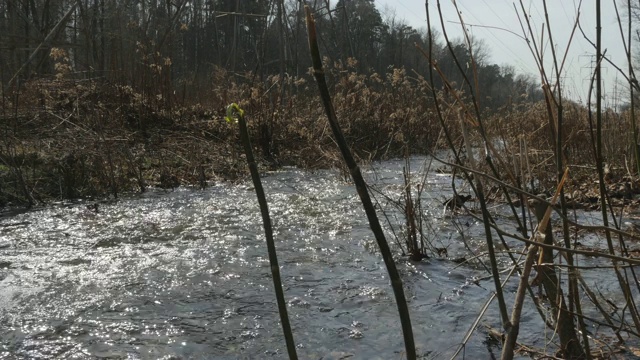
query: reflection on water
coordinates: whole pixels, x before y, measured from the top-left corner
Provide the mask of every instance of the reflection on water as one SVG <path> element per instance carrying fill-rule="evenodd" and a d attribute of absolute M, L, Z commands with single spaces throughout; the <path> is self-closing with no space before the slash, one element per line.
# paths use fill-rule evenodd
<path fill-rule="evenodd" d="M 97 214 L 83 204 L 65 204 L 3 218 L 0 223 L 0 358 L 286 358 L 257 202 L 250 184 L 236 186 L 220 184 L 203 191 L 180 189 L 173 192 L 152 192 L 136 198 L 100 204 Z M 353 187 L 341 181 L 336 173 L 327 171 L 313 173 L 288 169 L 268 174 L 263 178 L 274 226 L 282 275 L 299 356 L 311 359 L 339 359 L 350 355 L 364 359 L 400 359 L 404 348 L 393 295 L 384 268 Z M 411 311 L 416 343 L 424 358 L 439 358 L 453 352 L 493 289 L 490 280 L 476 280 L 487 275 L 484 271 L 437 258 L 413 265 L 398 257 Z M 433 240 L 449 248 L 449 257 L 466 253 L 451 217 L 442 217 L 441 203 L 450 188 L 450 176 L 430 174 L 422 203 L 430 218 Z M 384 162 L 366 173 L 375 184 L 390 194 L 400 194 L 403 162 Z M 461 228 L 470 244 L 482 252 L 482 227 L 467 215 L 460 215 Z M 467 344 L 466 355 L 473 358 L 490 356 L 482 330 Z M 530 333 L 522 329 L 522 342 L 537 343 L 539 319 L 525 312 L 535 325 Z M 488 323 L 497 324 L 493 306 L 486 317 Z M 413 168 L 418 170 L 424 159 L 415 158 Z"/>

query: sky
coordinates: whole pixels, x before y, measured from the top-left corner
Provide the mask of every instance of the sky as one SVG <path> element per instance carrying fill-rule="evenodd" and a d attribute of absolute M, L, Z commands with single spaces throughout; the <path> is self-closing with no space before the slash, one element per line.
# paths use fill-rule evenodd
<path fill-rule="evenodd" d="M 475 39 L 484 39 L 489 51 L 489 62 L 501 65 L 512 65 L 518 73 L 528 73 L 539 79 L 539 74 L 534 57 L 528 47 L 514 6 L 515 2 L 522 17 L 520 1 L 508 0 L 457 0 L 456 2 L 469 32 Z M 557 56 L 567 56 L 561 77 L 565 95 L 574 100 L 585 103 L 588 95 L 589 80 L 593 70 L 595 55 L 595 47 L 589 43 L 577 28 L 567 52 L 567 48 L 573 27 L 578 16 L 582 28 L 589 39 L 595 44 L 596 40 L 596 0 L 583 0 L 580 6 L 580 0 L 547 0 L 547 7 L 552 34 Z M 609 59 L 626 73 L 627 61 L 614 6 L 614 0 L 601 0 L 602 46 Z M 377 7 L 384 18 L 394 13 L 397 19 L 403 19 L 414 28 L 426 28 L 425 0 L 375 0 Z M 545 70 L 549 74 L 555 74 L 545 18 L 543 0 L 522 0 L 536 34 L 538 45 L 544 27 Z M 625 102 L 628 87 L 619 71 L 609 64 L 604 64 L 602 72 L 603 78 L 603 87 L 606 91 L 604 102 L 610 106 L 615 106 Z M 452 0 L 441 0 L 440 4 L 442 9 L 445 29 L 450 39 L 462 38 L 463 34 L 459 19 Z M 429 0 L 429 9 L 432 20 L 432 26 L 442 32 L 436 0 Z M 617 7 L 624 22 L 624 9 Z M 626 35 L 626 22 L 622 24 Z M 631 44 L 638 49 L 640 44 Z"/>

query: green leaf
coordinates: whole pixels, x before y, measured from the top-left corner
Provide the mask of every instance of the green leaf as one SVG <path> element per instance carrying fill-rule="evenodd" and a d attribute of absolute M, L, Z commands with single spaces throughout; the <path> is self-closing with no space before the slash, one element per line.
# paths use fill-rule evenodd
<path fill-rule="evenodd" d="M 226 114 L 225 120 L 229 123 L 236 123 L 239 116 L 240 117 L 244 117 L 244 111 L 235 103 L 233 103 L 227 106 L 227 116 Z"/>

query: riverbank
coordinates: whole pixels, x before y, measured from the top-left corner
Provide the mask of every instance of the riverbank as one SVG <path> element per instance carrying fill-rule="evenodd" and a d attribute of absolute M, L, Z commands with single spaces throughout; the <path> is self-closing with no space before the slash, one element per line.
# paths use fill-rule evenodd
<path fill-rule="evenodd" d="M 233 83 L 224 71 L 212 79 L 218 84 L 186 101 L 176 93 L 169 97 L 120 85 L 88 80 L 43 79 L 31 81 L 5 99 L 2 118 L 4 138 L 0 152 L 0 206 L 15 205 L 34 205 L 52 200 L 94 197 L 118 197 L 121 193 L 144 192 L 147 187 L 173 188 L 179 185 L 194 185 L 202 187 L 217 181 L 234 181 L 246 175 L 246 164 L 235 125 L 224 121 L 226 106 L 232 102 L 238 102 L 246 112 L 255 151 L 264 168 L 295 166 L 308 169 L 340 167 L 341 160 L 327 127 L 322 109 L 304 82 L 288 80 L 287 86 L 300 88 L 283 103 L 269 89 L 278 83 L 277 79 L 270 80 L 274 84 L 252 86 Z M 343 126 L 345 134 L 359 160 L 364 162 L 401 156 L 410 148 L 412 152 L 423 153 L 436 141 L 430 126 L 419 126 L 418 115 L 424 112 L 424 105 L 402 113 L 402 120 L 391 122 L 385 120 L 401 116 L 395 108 L 387 105 L 395 100 L 381 92 L 370 91 L 368 101 L 379 100 L 369 108 L 352 108 L 351 95 L 336 96 L 336 106 L 345 113 Z M 349 88 L 355 84 L 341 83 L 337 90 Z"/>
<path fill-rule="evenodd" d="M 219 70 L 212 75 L 212 83 L 204 86 L 194 80 L 173 87 L 184 90 L 170 92 L 152 87 L 138 89 L 97 79 L 78 80 L 61 77 L 33 80 L 4 95 L 0 147 L 0 206 L 32 206 L 63 199 L 120 197 L 122 193 L 141 193 L 149 187 L 170 188 L 185 185 L 204 187 L 220 181 L 235 181 L 248 175 L 236 125 L 224 121 L 227 105 L 235 101 L 245 110 L 256 155 L 264 169 L 294 166 L 305 169 L 344 168 L 333 140 L 313 82 L 300 78 L 271 77 L 258 84 L 235 80 L 235 75 Z M 365 76 L 339 64 L 328 64 L 327 72 L 333 80 L 334 105 L 347 140 L 361 163 L 427 153 L 448 146 L 438 115 L 431 110 L 434 104 L 425 79 L 411 78 L 403 70 L 395 70 L 387 76 Z M 505 146 L 501 166 L 524 169 L 518 176 L 536 185 L 534 192 L 552 191 L 555 181 L 553 158 L 550 153 L 546 107 L 541 103 L 514 103 L 508 108 L 486 115 L 487 133 Z M 571 175 L 567 190 L 576 206 L 591 208 L 597 205 L 596 171 L 587 165 L 591 163 L 584 130 L 587 126 L 584 108 L 571 108 L 571 117 L 567 115 L 567 136 L 565 154 L 571 161 Z M 625 168 L 626 162 L 617 154 L 624 153 L 625 143 L 613 141 L 625 128 L 623 120 L 607 129 L 607 179 L 611 197 L 636 206 L 635 195 L 640 194 L 640 182 Z M 458 115 L 446 110 L 441 114 L 450 137 L 457 143 L 461 138 Z M 447 95 L 439 92 L 441 104 L 447 105 Z M 476 134 L 472 134 L 472 141 L 481 144 Z"/>

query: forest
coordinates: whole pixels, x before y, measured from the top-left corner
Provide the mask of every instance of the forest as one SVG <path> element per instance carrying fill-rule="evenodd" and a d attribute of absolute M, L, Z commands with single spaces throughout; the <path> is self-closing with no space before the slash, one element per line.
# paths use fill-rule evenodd
<path fill-rule="evenodd" d="M 50 77 L 60 73 L 64 64 L 69 78 L 100 81 L 125 85 L 140 89 L 153 85 L 157 88 L 168 87 L 172 92 L 187 86 L 187 92 L 178 93 L 166 101 L 194 101 L 195 89 L 207 86 L 207 81 L 217 69 L 223 69 L 237 81 L 265 82 L 269 76 L 285 74 L 296 79 L 305 78 L 310 64 L 304 21 L 302 1 L 46 1 L 25 1 L 3 1 L 0 27 L 4 33 L 2 61 L 3 68 L 2 81 L 6 89 L 13 77 L 19 80 Z M 414 29 L 394 14 L 381 14 L 373 1 L 339 1 L 332 6 L 327 0 L 310 2 L 319 21 L 320 41 L 323 53 L 331 61 L 346 64 L 349 58 L 358 60 L 356 69 L 360 74 L 385 76 L 395 69 L 403 69 L 412 76 L 428 77 L 428 65 L 417 47 L 427 49 L 429 40 L 425 29 Z M 453 39 L 450 47 L 461 63 L 468 64 L 472 53 L 480 78 L 479 84 L 485 107 L 494 110 L 512 100 L 512 94 L 527 94 L 529 101 L 541 100 L 532 74 L 517 74 L 512 67 L 487 63 L 489 49 L 480 40 L 468 49 L 461 39 Z M 460 83 L 461 78 L 441 37 L 436 34 L 434 38 L 434 53 L 443 73 L 452 82 Z M 30 54 L 45 40 L 44 47 L 29 61 Z M 57 55 L 50 53 L 52 48 L 63 51 Z"/>

